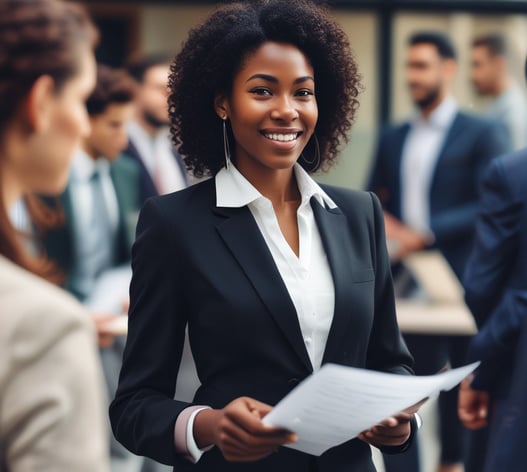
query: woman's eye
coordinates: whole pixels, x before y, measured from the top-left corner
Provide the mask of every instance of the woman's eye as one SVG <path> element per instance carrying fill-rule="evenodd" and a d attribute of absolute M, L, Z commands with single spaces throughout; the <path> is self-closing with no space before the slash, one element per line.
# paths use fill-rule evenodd
<path fill-rule="evenodd" d="M 309 96 L 313 96 L 314 94 L 314 92 L 312 90 L 308 89 L 302 89 L 296 92 L 297 97 L 298 96 L 305 97 Z"/>
<path fill-rule="evenodd" d="M 269 89 L 261 87 L 258 87 L 251 90 L 252 95 L 253 94 L 262 96 L 271 95 L 271 91 Z"/>

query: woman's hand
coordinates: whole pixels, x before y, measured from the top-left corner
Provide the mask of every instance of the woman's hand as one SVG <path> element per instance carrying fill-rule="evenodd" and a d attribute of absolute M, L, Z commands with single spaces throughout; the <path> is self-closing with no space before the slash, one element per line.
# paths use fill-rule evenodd
<path fill-rule="evenodd" d="M 203 448 L 213 444 L 219 448 L 226 460 L 240 462 L 256 461 L 276 451 L 277 447 L 297 441 L 296 435 L 288 431 L 264 425 L 261 420 L 273 407 L 248 397 L 241 397 L 228 404 L 225 408 L 218 410 L 207 409 L 199 412 L 196 416 L 194 422 L 194 437 L 199 448 Z"/>
<path fill-rule="evenodd" d="M 427 400 L 425 399 L 416 404 L 393 416 L 386 419 L 377 425 L 358 435 L 359 439 L 375 447 L 379 448 L 387 446 L 400 446 L 407 442 L 410 437 L 411 431 L 411 421 L 414 415 L 419 409 L 422 404 Z"/>

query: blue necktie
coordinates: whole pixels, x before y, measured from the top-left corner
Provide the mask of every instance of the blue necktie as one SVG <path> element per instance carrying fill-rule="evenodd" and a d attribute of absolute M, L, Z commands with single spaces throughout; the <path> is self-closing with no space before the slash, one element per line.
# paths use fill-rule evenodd
<path fill-rule="evenodd" d="M 96 168 L 90 180 L 90 184 L 92 200 L 92 210 L 89 230 L 90 234 L 90 249 L 88 254 L 91 260 L 90 264 L 93 269 L 93 274 L 97 275 L 112 266 L 113 245 L 111 225 L 106 201 L 103 186 L 101 170 Z"/>

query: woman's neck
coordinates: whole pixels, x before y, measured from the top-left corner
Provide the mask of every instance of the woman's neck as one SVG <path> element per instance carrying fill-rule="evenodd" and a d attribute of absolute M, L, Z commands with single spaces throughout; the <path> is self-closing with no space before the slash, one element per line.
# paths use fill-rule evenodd
<path fill-rule="evenodd" d="M 270 200 L 275 207 L 294 201 L 299 201 L 301 198 L 293 168 L 279 169 L 260 169 L 256 171 L 247 168 L 236 166 L 240 172 L 262 195 Z"/>

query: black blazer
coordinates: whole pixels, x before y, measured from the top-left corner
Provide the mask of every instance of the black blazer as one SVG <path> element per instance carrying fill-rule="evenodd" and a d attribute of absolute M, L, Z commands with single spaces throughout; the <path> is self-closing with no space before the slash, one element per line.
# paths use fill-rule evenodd
<path fill-rule="evenodd" d="M 430 211 L 430 224 L 436 240 L 435 246 L 441 251 L 460 279 L 472 245 L 479 193 L 479 182 L 484 170 L 491 159 L 507 151 L 509 146 L 505 129 L 494 123 L 462 112 L 458 112 L 445 139 L 432 175 L 429 199 Z M 409 122 L 402 125 L 387 127 L 381 135 L 368 188 L 377 193 L 385 209 L 401 220 L 401 164 L 403 149 L 410 127 Z"/>
<path fill-rule="evenodd" d="M 250 396 L 273 406 L 300 381 L 313 372 L 303 340 L 295 309 L 264 240 L 249 208 L 216 208 L 215 180 L 211 179 L 179 192 L 148 200 L 141 213 L 133 253 L 129 331 L 117 393 L 110 409 L 112 427 L 117 439 L 134 452 L 177 467 L 173 470 L 279 472 L 318 470 L 326 472 L 374 471 L 369 446 L 356 439 L 332 449 L 318 458 L 286 448 L 254 464 L 226 463 L 217 447 L 207 452 L 195 466 L 174 452 L 174 424 L 180 412 L 190 405 L 173 399 L 186 325 L 201 384 L 193 403 L 220 408 L 239 396 Z M 340 208 L 328 210 L 313 199 L 312 206 L 333 276 L 335 288 L 335 310 L 323 361 L 364 368 L 407 374 L 411 373 L 412 359 L 401 338 L 396 321 L 392 284 L 386 247 L 381 207 L 374 195 L 363 192 L 323 187 Z"/>

